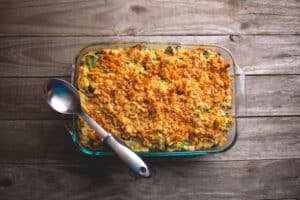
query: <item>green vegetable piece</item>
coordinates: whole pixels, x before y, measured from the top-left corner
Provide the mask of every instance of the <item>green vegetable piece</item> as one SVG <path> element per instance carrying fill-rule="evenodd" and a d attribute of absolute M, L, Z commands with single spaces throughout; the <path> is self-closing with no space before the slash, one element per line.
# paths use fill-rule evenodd
<path fill-rule="evenodd" d="M 177 50 L 181 48 L 181 45 L 179 44 L 175 46 L 176 51 Z"/>
<path fill-rule="evenodd" d="M 186 150 L 186 149 L 189 144 L 187 141 L 183 141 L 180 145 L 180 149 L 185 150 Z"/>
<path fill-rule="evenodd" d="M 164 139 L 163 139 L 159 141 L 159 145 L 160 149 L 165 149 L 166 143 Z"/>
<path fill-rule="evenodd" d="M 144 71 L 147 71 L 147 68 L 146 63 L 142 63 L 144 64 L 142 65 L 144 69 Z"/>
<path fill-rule="evenodd" d="M 149 152 L 157 152 L 157 150 L 158 152 L 157 147 L 149 147 Z"/>
<path fill-rule="evenodd" d="M 169 145 L 168 144 L 167 149 L 174 150 L 176 149 L 176 146 L 174 145 Z"/>
<path fill-rule="evenodd" d="M 170 46 L 169 46 L 165 49 L 165 53 L 169 55 L 174 55 L 173 48 Z"/>
<path fill-rule="evenodd" d="M 230 123 L 226 122 L 226 126 L 225 124 L 226 128 L 230 128 L 231 127 Z"/>
<path fill-rule="evenodd" d="M 154 51 L 155 57 L 152 58 L 152 61 L 158 61 L 159 59 L 159 54 L 156 50 L 155 53 Z"/>
<path fill-rule="evenodd" d="M 88 67 L 94 67 L 96 64 L 98 60 L 98 56 L 94 54 L 90 55 L 87 55 L 86 58 L 86 63 Z"/>
<path fill-rule="evenodd" d="M 204 112 L 209 113 L 210 111 L 210 109 L 209 108 L 205 108 L 204 111 Z"/>
<path fill-rule="evenodd" d="M 210 55 L 210 53 L 208 51 L 204 50 L 203 53 L 203 57 L 206 59 L 208 59 Z"/>
<path fill-rule="evenodd" d="M 229 117 L 229 113 L 227 111 L 225 114 L 225 117 L 229 118 L 227 117 Z"/>
<path fill-rule="evenodd" d="M 88 144 L 88 146 L 93 147 L 95 145 L 93 143 L 95 142 L 91 139 L 89 139 Z"/>

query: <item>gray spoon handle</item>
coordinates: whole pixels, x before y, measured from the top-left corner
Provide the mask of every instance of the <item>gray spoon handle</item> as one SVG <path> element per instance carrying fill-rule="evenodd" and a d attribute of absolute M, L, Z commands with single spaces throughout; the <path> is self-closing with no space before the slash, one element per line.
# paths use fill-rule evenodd
<path fill-rule="evenodd" d="M 144 161 L 135 153 L 131 150 L 124 144 L 112 135 L 110 134 L 106 137 L 105 141 L 108 146 L 119 156 L 121 160 L 125 163 L 136 173 L 144 177 L 149 177 L 150 175 L 149 169 L 148 168 Z"/>
<path fill-rule="evenodd" d="M 97 133 L 104 139 L 110 134 L 108 133 L 95 121 L 88 115 L 84 112 L 81 112 L 80 115 L 96 132 Z"/>
<path fill-rule="evenodd" d="M 135 153 L 131 150 L 122 142 L 109 133 L 108 133 L 95 121 L 86 114 L 87 113 L 81 112 L 80 116 L 85 119 L 88 124 L 103 138 L 104 138 L 104 142 L 113 150 L 126 165 L 130 167 L 132 171 L 144 177 L 149 177 L 150 173 L 148 168 L 144 161 Z"/>

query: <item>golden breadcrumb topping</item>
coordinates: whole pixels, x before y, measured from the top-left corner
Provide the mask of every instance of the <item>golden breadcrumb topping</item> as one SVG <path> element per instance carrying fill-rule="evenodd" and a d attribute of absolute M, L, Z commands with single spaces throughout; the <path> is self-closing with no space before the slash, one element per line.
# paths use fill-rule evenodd
<path fill-rule="evenodd" d="M 190 151 L 210 148 L 224 145 L 227 140 L 227 133 L 233 125 L 233 119 L 229 111 L 231 107 L 231 79 L 228 71 L 229 63 L 222 58 L 219 53 L 208 49 L 187 49 L 168 47 L 164 49 L 148 48 L 139 44 L 130 48 L 108 49 L 101 49 L 89 52 L 82 57 L 81 64 L 79 68 L 77 85 L 84 110 L 105 129 L 124 141 L 130 147 L 137 152 L 160 151 Z M 79 137 L 82 144 L 91 148 L 96 149 L 101 145 L 102 139 L 79 117 Z"/>

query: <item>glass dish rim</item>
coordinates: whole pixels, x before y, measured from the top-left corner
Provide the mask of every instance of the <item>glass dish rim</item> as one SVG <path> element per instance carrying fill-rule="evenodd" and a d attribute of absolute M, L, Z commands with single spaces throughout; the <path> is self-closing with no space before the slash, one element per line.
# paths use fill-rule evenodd
<path fill-rule="evenodd" d="M 223 153 L 227 151 L 232 148 L 235 144 L 238 138 L 239 133 L 237 128 L 238 126 L 237 118 L 238 100 L 236 93 L 237 87 L 236 76 L 239 75 L 244 76 L 243 72 L 238 65 L 233 55 L 230 50 L 222 46 L 214 44 L 210 44 L 200 43 L 194 44 L 175 42 L 158 42 L 136 41 L 116 41 L 112 42 L 98 42 L 90 43 L 80 49 L 78 53 L 76 54 L 72 68 L 71 82 L 73 86 L 77 87 L 75 83 L 76 73 L 77 66 L 78 60 L 82 55 L 83 51 L 87 49 L 95 46 L 114 45 L 131 45 L 133 46 L 138 44 L 153 45 L 175 46 L 175 45 L 199 47 L 214 48 L 219 48 L 226 52 L 230 57 L 232 61 L 233 65 L 233 71 L 234 93 L 233 95 L 235 107 L 234 112 L 234 122 L 235 122 L 233 139 L 230 144 L 225 147 L 220 149 L 210 150 L 185 151 L 163 152 L 137 152 L 137 154 L 143 157 L 162 157 L 185 156 L 189 156 L 202 155 Z M 72 139 L 75 144 L 80 150 L 82 152 L 89 155 L 102 156 L 111 156 L 115 154 L 110 151 L 92 150 L 85 146 L 80 143 L 77 133 L 76 128 L 76 123 L 75 116 L 73 116 L 72 123 L 72 128 L 68 128 L 71 126 L 65 125 L 65 126 L 68 131 L 72 136 Z"/>

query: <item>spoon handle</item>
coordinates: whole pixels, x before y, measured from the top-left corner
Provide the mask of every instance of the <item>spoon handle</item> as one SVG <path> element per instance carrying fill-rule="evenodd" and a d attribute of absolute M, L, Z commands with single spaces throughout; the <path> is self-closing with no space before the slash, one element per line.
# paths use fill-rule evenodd
<path fill-rule="evenodd" d="M 148 177 L 150 176 L 150 172 L 147 166 L 143 160 L 134 152 L 125 145 L 122 141 L 115 137 L 111 134 L 106 132 L 98 123 L 91 118 L 84 112 L 83 112 L 79 114 L 81 115 L 80 116 L 85 119 L 88 124 L 103 138 L 104 138 L 104 142 L 112 149 L 125 164 L 130 167 L 131 170 L 137 174 L 142 176 L 144 177 Z"/>
<path fill-rule="evenodd" d="M 150 172 L 147 166 L 143 160 L 134 152 L 130 149 L 121 141 L 117 138 L 110 134 L 105 138 L 105 143 L 118 155 L 121 160 L 131 168 L 131 170 L 140 175 L 144 177 L 148 177 L 150 176 Z"/>
<path fill-rule="evenodd" d="M 97 133 L 104 139 L 110 134 L 108 133 L 94 120 L 88 115 L 84 112 L 81 112 L 80 115 Z"/>

